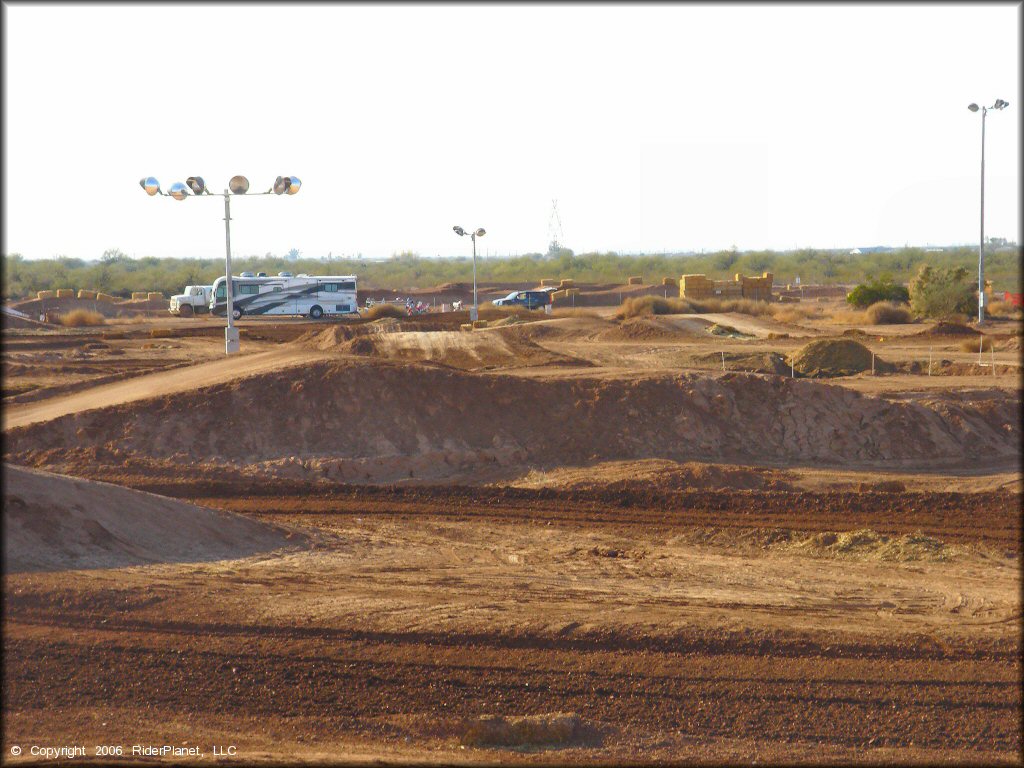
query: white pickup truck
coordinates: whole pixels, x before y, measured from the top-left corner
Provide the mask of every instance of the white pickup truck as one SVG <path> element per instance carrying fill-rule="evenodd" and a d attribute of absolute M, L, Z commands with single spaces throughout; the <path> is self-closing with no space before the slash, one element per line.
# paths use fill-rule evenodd
<path fill-rule="evenodd" d="M 213 285 L 190 285 L 185 287 L 183 293 L 171 297 L 168 310 L 172 315 L 190 317 L 198 313 L 209 312 Z"/>

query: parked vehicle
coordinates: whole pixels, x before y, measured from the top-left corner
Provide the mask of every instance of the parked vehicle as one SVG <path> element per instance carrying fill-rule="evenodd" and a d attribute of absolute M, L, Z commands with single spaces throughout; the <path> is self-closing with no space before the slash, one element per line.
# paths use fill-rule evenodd
<path fill-rule="evenodd" d="M 213 285 L 190 285 L 185 287 L 183 293 L 171 297 L 168 310 L 172 315 L 188 317 L 203 313 L 208 312 L 213 290 Z"/>
<path fill-rule="evenodd" d="M 340 276 L 316 276 L 302 275 L 294 277 L 289 272 L 281 272 L 275 277 L 232 277 L 232 294 L 233 316 L 236 320 L 247 315 L 298 315 L 318 319 L 325 316 L 358 315 L 356 276 L 352 275 Z M 219 277 L 214 283 L 209 308 L 214 315 L 225 316 L 227 287 L 225 277 Z"/>
<path fill-rule="evenodd" d="M 505 297 L 491 301 L 496 306 L 521 306 L 531 309 L 541 309 L 546 305 L 551 303 L 551 292 L 546 290 L 529 290 L 525 291 L 513 291 Z"/>

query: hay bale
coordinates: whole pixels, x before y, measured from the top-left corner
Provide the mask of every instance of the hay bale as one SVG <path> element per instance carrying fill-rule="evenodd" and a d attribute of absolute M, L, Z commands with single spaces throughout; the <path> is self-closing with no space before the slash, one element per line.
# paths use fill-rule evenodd
<path fill-rule="evenodd" d="M 558 287 L 561 289 L 565 288 L 574 287 L 575 283 L 574 279 L 561 279 Z"/>
<path fill-rule="evenodd" d="M 669 286 L 678 287 L 678 281 L 676 278 L 668 277 L 663 277 L 661 283 L 664 286 Z"/>
<path fill-rule="evenodd" d="M 148 292 L 147 299 L 150 300 L 159 300 L 165 298 L 162 292 Z"/>
<path fill-rule="evenodd" d="M 473 323 L 465 323 L 459 325 L 460 331 L 468 332 L 473 330 Z"/>
<path fill-rule="evenodd" d="M 97 292 L 95 298 L 96 300 L 106 302 L 114 302 L 114 297 L 108 294 L 100 292 Z"/>
<path fill-rule="evenodd" d="M 132 292 L 131 297 L 132 300 L 146 300 L 148 297 L 148 292 Z"/>
<path fill-rule="evenodd" d="M 58 289 L 56 292 L 56 298 L 72 298 L 76 295 L 74 289 Z"/>
<path fill-rule="evenodd" d="M 151 338 L 168 338 L 173 337 L 174 334 L 172 329 L 166 328 L 155 328 L 150 330 L 150 334 L 149 334 Z"/>
<path fill-rule="evenodd" d="M 807 344 L 796 353 L 793 359 L 793 368 L 803 376 L 823 377 L 847 376 L 872 370 L 872 352 L 866 346 L 851 338 L 838 338 L 836 339 L 818 339 Z M 891 372 L 895 367 L 885 362 L 875 356 L 875 372 Z"/>
<path fill-rule="evenodd" d="M 56 294 L 54 290 L 42 290 L 37 292 L 37 299 L 45 299 L 54 298 Z"/>
<path fill-rule="evenodd" d="M 488 327 L 488 321 L 484 320 L 477 320 L 472 322 L 472 328 L 475 329 L 484 328 Z"/>
<path fill-rule="evenodd" d="M 557 280 L 551 279 L 540 279 L 540 287 L 545 287 L 554 286 Z"/>
<path fill-rule="evenodd" d="M 558 299 L 562 299 L 567 297 L 567 290 L 560 290 L 551 293 L 552 302 Z"/>
<path fill-rule="evenodd" d="M 575 296 L 579 294 L 579 288 L 569 288 L 565 290 L 565 292 L 567 297 Z"/>
<path fill-rule="evenodd" d="M 93 300 L 97 298 L 97 293 L 94 291 L 84 289 L 80 289 L 77 294 L 77 298 L 82 299 L 88 299 Z"/>
<path fill-rule="evenodd" d="M 639 285 L 643 284 L 642 276 L 632 276 L 628 278 L 628 285 Z"/>

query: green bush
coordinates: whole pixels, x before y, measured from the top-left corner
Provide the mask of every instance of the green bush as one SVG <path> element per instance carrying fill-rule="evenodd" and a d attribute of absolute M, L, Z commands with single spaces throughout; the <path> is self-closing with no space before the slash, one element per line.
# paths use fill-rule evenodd
<path fill-rule="evenodd" d="M 978 310 L 977 285 L 969 281 L 970 272 L 964 267 L 935 267 L 926 264 L 921 266 L 909 286 L 910 304 L 915 314 L 925 317 L 940 318 L 956 315 L 975 316 Z"/>
<path fill-rule="evenodd" d="M 879 279 L 871 279 L 864 283 L 858 285 L 848 293 L 846 299 L 848 303 L 855 307 L 863 309 L 879 302 L 907 303 L 909 299 L 909 292 L 906 287 L 894 283 L 891 278 L 884 277 Z"/>

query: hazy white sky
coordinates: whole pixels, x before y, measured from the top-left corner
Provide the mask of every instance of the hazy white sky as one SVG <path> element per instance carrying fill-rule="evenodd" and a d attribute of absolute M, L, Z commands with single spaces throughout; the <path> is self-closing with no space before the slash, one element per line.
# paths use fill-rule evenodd
<path fill-rule="evenodd" d="M 1010 101 L 1009 109 L 988 113 L 986 147 L 986 234 L 1020 240 L 1020 5 L 623 6 L 445 5 L 5 5 L 5 251 L 43 259 L 59 254 L 92 259 L 113 246 L 133 255 L 223 257 L 223 199 L 150 198 L 137 186 L 140 176 L 156 175 L 163 187 L 199 174 L 217 191 L 235 174 L 248 175 L 254 191 L 268 189 L 276 176 L 294 174 L 304 182 L 299 195 L 232 199 L 232 244 L 235 254 L 286 253 L 383 256 L 405 249 L 428 255 L 469 254 L 470 243 L 453 235 L 451 225 L 487 228 L 480 253 L 545 251 L 553 198 L 557 199 L 566 245 L 576 250 L 656 251 L 965 243 L 978 241 L 981 116 L 965 109 L 970 102 Z"/>

